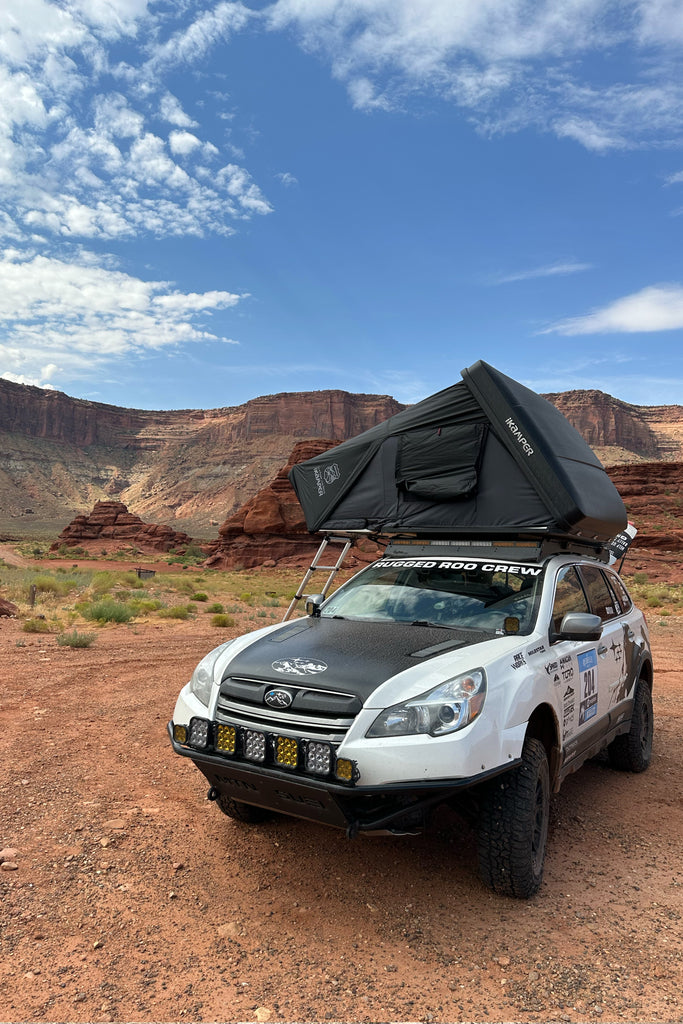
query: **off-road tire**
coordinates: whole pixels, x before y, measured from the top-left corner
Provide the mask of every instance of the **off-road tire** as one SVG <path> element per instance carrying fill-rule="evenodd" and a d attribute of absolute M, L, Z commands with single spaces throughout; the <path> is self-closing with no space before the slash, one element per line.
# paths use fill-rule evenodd
<path fill-rule="evenodd" d="M 236 800 L 224 794 L 219 794 L 216 798 L 216 804 L 225 815 L 234 820 L 247 824 L 258 824 L 267 820 L 272 816 L 271 812 L 264 808 L 244 803 Z"/>
<path fill-rule="evenodd" d="M 484 882 L 497 893 L 524 899 L 532 897 L 539 889 L 542 879 L 548 829 L 550 804 L 550 775 L 546 750 L 539 739 L 527 738 L 522 753 L 522 762 L 517 768 L 498 777 L 489 784 L 482 797 L 478 833 L 479 871 Z"/>
<path fill-rule="evenodd" d="M 618 770 L 640 773 L 647 769 L 652 758 L 653 736 L 653 711 L 651 689 L 642 677 L 635 686 L 632 716 L 629 732 L 615 738 L 607 749 L 611 765 Z"/>

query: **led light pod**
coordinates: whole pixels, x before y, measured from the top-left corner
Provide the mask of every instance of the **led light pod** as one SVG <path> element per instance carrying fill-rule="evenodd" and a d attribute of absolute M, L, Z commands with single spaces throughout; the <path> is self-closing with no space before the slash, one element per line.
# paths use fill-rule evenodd
<path fill-rule="evenodd" d="M 306 745 L 305 760 L 305 770 L 315 774 L 324 775 L 331 773 L 332 763 L 332 750 L 329 744 L 315 741 L 311 741 Z"/>
<path fill-rule="evenodd" d="M 256 762 L 264 762 L 266 758 L 266 735 L 260 732 L 246 729 L 242 730 L 242 746 L 244 757 L 249 760 Z"/>
<path fill-rule="evenodd" d="M 173 723 L 173 738 L 175 742 L 186 745 L 188 737 L 188 728 L 184 725 Z"/>
<path fill-rule="evenodd" d="M 192 746 L 198 749 L 204 749 L 208 746 L 210 733 L 210 727 L 211 723 L 207 720 L 202 718 L 193 717 L 190 722 L 187 742 Z"/>
<path fill-rule="evenodd" d="M 275 762 L 280 766 L 291 768 L 297 768 L 299 756 L 298 748 L 298 743 L 296 739 L 289 737 L 278 736 L 274 738 L 275 740 Z"/>
<path fill-rule="evenodd" d="M 235 727 L 230 725 L 218 724 L 216 731 L 216 737 L 215 746 L 218 751 L 225 754 L 235 754 L 236 746 L 237 731 Z"/>

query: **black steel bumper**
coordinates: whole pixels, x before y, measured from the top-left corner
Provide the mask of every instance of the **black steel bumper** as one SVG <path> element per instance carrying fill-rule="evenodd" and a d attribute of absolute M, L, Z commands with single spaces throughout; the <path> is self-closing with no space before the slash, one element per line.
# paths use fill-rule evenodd
<path fill-rule="evenodd" d="M 364 831 L 418 832 L 423 829 L 429 809 L 439 804 L 447 802 L 494 777 L 517 766 L 519 760 L 470 778 L 389 784 L 377 787 L 349 786 L 327 780 L 305 777 L 270 766 L 264 768 L 181 745 L 173 739 L 171 722 L 168 731 L 174 751 L 181 756 L 189 758 L 204 775 L 215 792 L 224 794 L 244 803 L 343 829 L 351 836 Z"/>

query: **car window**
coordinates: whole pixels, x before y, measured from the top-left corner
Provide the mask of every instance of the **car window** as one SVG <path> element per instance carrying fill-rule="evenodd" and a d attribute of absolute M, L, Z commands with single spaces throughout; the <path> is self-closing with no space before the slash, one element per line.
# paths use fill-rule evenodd
<path fill-rule="evenodd" d="M 494 633 L 525 633 L 532 629 L 540 596 L 543 574 L 542 566 L 478 561 L 404 560 L 386 558 L 379 561 L 341 587 L 324 605 L 321 613 L 323 618 L 334 617 L 440 625 L 452 628 L 471 628 Z"/>
<path fill-rule="evenodd" d="M 607 585 L 599 566 L 582 565 L 579 571 L 585 587 L 592 613 L 600 616 L 603 621 L 613 618 L 621 613 L 621 608 L 616 605 L 614 597 Z"/>
<path fill-rule="evenodd" d="M 632 606 L 632 601 L 628 592 L 621 578 L 613 571 L 605 570 L 604 572 L 609 584 L 614 592 L 622 613 L 628 611 Z"/>
<path fill-rule="evenodd" d="M 562 621 L 565 615 L 571 612 L 588 612 L 589 608 L 583 587 L 574 566 L 566 566 L 560 572 L 557 580 L 552 614 L 553 632 L 559 632 Z"/>

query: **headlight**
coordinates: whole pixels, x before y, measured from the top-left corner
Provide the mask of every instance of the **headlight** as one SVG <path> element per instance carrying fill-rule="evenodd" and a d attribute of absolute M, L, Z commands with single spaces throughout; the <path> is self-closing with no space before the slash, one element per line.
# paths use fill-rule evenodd
<path fill-rule="evenodd" d="M 486 677 L 483 668 L 460 675 L 441 684 L 432 690 L 403 703 L 395 705 L 381 712 L 367 731 L 366 736 L 370 738 L 422 734 L 440 736 L 459 730 L 472 722 L 482 710 L 486 692 Z"/>
<path fill-rule="evenodd" d="M 216 662 L 232 641 L 230 641 L 215 649 L 202 659 L 195 669 L 190 680 L 190 692 L 203 704 L 208 707 L 213 679 L 213 675 Z"/>

